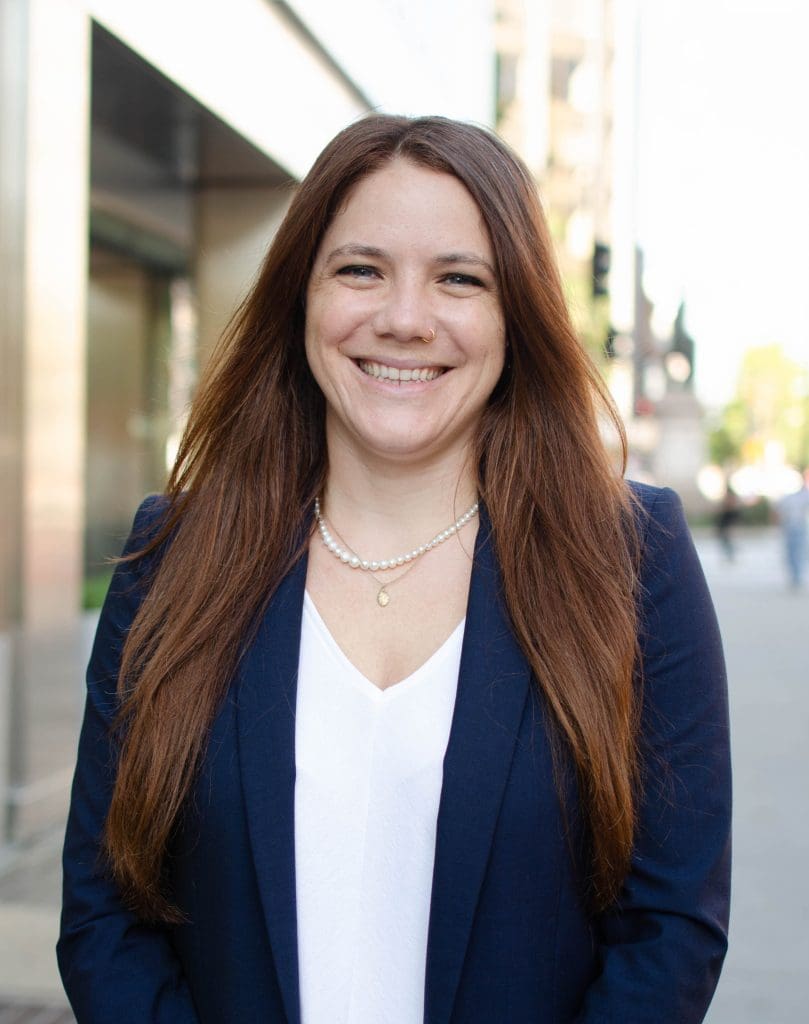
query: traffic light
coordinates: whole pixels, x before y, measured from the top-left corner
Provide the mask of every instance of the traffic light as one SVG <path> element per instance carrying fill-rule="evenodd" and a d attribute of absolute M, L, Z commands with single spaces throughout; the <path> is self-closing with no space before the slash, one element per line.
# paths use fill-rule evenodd
<path fill-rule="evenodd" d="M 608 295 L 608 278 L 610 267 L 610 247 L 604 243 L 596 241 L 594 245 L 592 263 L 592 292 L 595 297 Z"/>
<path fill-rule="evenodd" d="M 607 359 L 612 359 L 616 357 L 615 344 L 617 336 L 617 332 L 613 326 L 609 325 L 606 332 L 604 347 L 604 352 Z"/>

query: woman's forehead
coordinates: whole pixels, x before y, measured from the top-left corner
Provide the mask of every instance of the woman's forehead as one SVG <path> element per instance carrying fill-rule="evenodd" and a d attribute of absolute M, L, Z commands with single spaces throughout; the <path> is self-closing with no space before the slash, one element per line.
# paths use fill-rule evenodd
<path fill-rule="evenodd" d="M 480 209 L 465 185 L 454 175 L 417 164 L 404 158 L 396 158 L 372 172 L 355 184 L 338 208 L 321 241 L 319 257 L 327 250 L 347 244 L 371 247 L 399 246 L 418 243 L 443 249 L 465 251 L 472 248 L 491 261 L 493 255 L 489 232 Z"/>

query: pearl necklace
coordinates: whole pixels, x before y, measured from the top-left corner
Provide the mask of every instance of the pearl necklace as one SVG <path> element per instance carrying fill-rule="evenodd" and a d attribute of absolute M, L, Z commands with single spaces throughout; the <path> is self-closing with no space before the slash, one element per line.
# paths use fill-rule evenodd
<path fill-rule="evenodd" d="M 321 539 L 329 551 L 344 564 L 354 569 L 359 569 L 370 573 L 392 569 L 413 562 L 460 531 L 463 527 L 475 517 L 479 508 L 479 501 L 475 501 L 456 521 L 424 544 L 402 555 L 380 561 L 363 559 L 348 548 L 342 547 L 332 535 L 321 512 L 320 499 L 315 499 L 315 514 Z M 385 587 L 392 584 L 395 580 L 380 586 L 377 596 L 377 602 L 381 607 L 385 608 L 391 599 Z"/>

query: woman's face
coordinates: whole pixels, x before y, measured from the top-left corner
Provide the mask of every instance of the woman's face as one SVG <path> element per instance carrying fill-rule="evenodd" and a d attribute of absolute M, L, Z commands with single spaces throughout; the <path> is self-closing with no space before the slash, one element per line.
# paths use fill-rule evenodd
<path fill-rule="evenodd" d="M 429 460 L 448 454 L 466 455 L 482 411 L 503 369 L 505 345 L 504 320 L 495 275 L 493 250 L 480 212 L 468 191 L 457 179 L 398 158 L 358 183 L 332 222 L 320 245 L 308 286 L 306 314 L 306 351 L 309 364 L 327 402 L 327 431 L 330 444 L 344 444 L 359 454 L 409 461 Z M 435 334 L 430 344 L 421 340 Z"/>

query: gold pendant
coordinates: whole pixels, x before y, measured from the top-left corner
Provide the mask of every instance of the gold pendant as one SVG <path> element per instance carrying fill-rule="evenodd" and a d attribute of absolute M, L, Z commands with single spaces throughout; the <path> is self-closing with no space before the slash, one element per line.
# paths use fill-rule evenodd
<path fill-rule="evenodd" d="M 378 605 L 383 608 L 387 606 L 390 600 L 389 594 L 387 592 L 384 586 L 379 589 L 379 591 L 376 598 Z"/>

